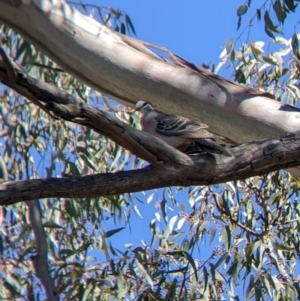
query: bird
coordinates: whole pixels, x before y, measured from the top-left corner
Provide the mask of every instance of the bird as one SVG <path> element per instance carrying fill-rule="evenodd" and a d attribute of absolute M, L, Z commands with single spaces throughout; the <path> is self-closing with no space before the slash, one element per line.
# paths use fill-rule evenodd
<path fill-rule="evenodd" d="M 181 151 L 190 155 L 202 153 L 215 153 L 227 156 L 233 156 L 227 149 L 216 142 L 215 139 L 219 137 L 207 131 L 208 125 L 179 116 L 162 113 L 154 109 L 150 102 L 142 100 L 139 100 L 136 104 L 136 108 L 134 112 L 140 112 L 142 115 L 140 121 L 142 131 L 146 132 L 162 140 L 173 147 Z"/>

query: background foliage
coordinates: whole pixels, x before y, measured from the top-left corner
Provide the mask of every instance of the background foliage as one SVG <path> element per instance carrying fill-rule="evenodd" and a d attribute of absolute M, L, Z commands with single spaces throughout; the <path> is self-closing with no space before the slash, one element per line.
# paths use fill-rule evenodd
<path fill-rule="evenodd" d="M 227 183 L 213 187 L 168 188 L 141 195 L 129 194 L 91 199 L 49 199 L 33 202 L 41 210 L 50 273 L 55 281 L 61 300 L 295 300 L 299 299 L 299 235 L 300 225 L 299 180 L 284 171 L 279 171 L 260 177 Z M 18 94 L 2 85 L 0 89 L 0 99 L 2 124 L 1 137 L 1 179 L 17 180 L 90 174 L 136 168 L 146 164 L 112 141 L 85 128 L 65 121 L 53 119 Z M 239 38 L 226 42 L 218 64 L 205 67 L 217 72 L 223 67 L 229 67 L 235 80 L 275 94 L 277 100 L 296 105 L 300 95 L 299 86 L 300 57 L 297 32 L 288 39 L 281 35 L 282 26 L 292 12 L 297 11 L 297 1 L 288 0 L 282 1 L 264 1 L 249 20 Z M 30 205 L 20 203 L 0 208 L 0 300 L 45 300 L 45 292 L 34 266 L 34 257 L 39 256 L 37 235 L 30 210 Z M 90 88 L 82 84 L 10 29 L 2 24 L 0 31 L 5 40 L 5 50 L 32 75 L 61 88 L 73 95 L 79 97 L 101 109 L 109 111 L 135 127 L 138 123 L 137 117 L 125 108 Z M 70 3 L 107 26 L 124 34 L 135 34 L 134 26 L 128 15 L 114 9 L 79 3 Z M 153 207 L 155 212 L 141 243 L 128 243 L 122 250 L 117 244 L 117 238 L 125 226 L 136 232 L 138 225 L 130 222 L 134 218 L 140 218 L 139 201 Z M 249 42 L 249 34 L 256 21 L 265 23 L 266 41 Z M 251 0 L 237 7 L 237 28 L 241 26 L 248 16 L 248 8 L 252 5 Z M 185 203 L 178 201 L 179 194 L 187 199 Z"/>

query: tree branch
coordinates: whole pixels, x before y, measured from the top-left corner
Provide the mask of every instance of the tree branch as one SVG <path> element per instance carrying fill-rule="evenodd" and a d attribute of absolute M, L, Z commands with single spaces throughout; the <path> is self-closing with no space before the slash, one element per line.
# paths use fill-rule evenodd
<path fill-rule="evenodd" d="M 232 157 L 206 154 L 190 157 L 171 147 L 162 141 L 148 134 L 135 129 L 127 125 L 112 115 L 101 111 L 89 105 L 46 83 L 41 82 L 27 75 L 24 70 L 15 63 L 10 61 L 10 65 L 14 67 L 14 72 L 7 72 L 7 58 L 4 63 L 0 59 L 0 77 L 1 81 L 43 108 L 49 114 L 53 113 L 66 120 L 85 125 L 104 135 L 130 150 L 138 156 L 151 162 L 153 167 L 139 170 L 89 176 L 58 179 L 30 180 L 22 182 L 10 182 L 2 184 L 0 194 L 0 204 L 6 205 L 21 201 L 25 201 L 49 197 L 93 197 L 137 191 L 176 185 L 186 186 L 195 185 L 205 185 L 225 182 L 231 180 L 240 179 L 269 172 L 275 170 L 299 165 L 299 158 L 300 140 L 297 134 L 287 136 L 281 139 L 269 139 L 238 146 L 231 147 Z M 14 74 L 12 80 L 9 74 Z"/>
<path fill-rule="evenodd" d="M 98 110 L 79 99 L 75 98 L 58 88 L 29 76 L 24 69 L 17 64 L 11 61 L 3 52 L 1 56 L 5 55 L 5 59 L 0 60 L 0 81 L 27 98 L 42 109 L 51 116 L 54 114 L 66 120 L 87 126 L 99 133 L 113 140 L 120 145 L 129 150 L 134 154 L 154 165 L 159 165 L 158 160 L 166 162 L 170 164 L 177 165 L 175 163 L 192 165 L 192 161 L 188 156 L 168 145 L 161 140 L 141 131 L 135 129 L 129 126 L 111 114 Z"/>
<path fill-rule="evenodd" d="M 149 100 L 160 111 L 173 114 L 178 114 L 196 121 L 201 121 L 209 125 L 211 131 L 239 143 L 281 135 L 295 131 L 300 130 L 300 110 L 294 107 L 288 106 L 274 100 L 267 94 L 229 81 L 215 75 L 206 70 L 198 68 L 175 55 L 163 48 L 116 33 L 98 23 L 94 19 L 83 15 L 74 8 L 62 1 L 52 2 L 48 0 L 29 0 L 23 2 L 19 5 L 15 5 L 13 1 L 0 1 L 0 20 L 13 28 L 45 53 L 67 71 L 90 86 L 127 104 L 132 104 L 140 99 Z M 147 47 L 154 47 L 167 52 L 174 62 L 167 61 L 152 53 Z"/>
<path fill-rule="evenodd" d="M 271 171 L 300 165 L 300 133 L 291 135 L 278 139 L 269 139 L 233 147 L 231 150 L 235 157 L 231 158 L 205 154 L 191 157 L 193 161 L 194 165 L 181 165 L 177 164 L 175 168 L 167 164 L 163 164 L 164 168 L 153 167 L 149 166 L 143 169 L 135 170 L 84 176 L 77 176 L 65 178 L 37 179 L 23 181 L 7 182 L 0 184 L 0 205 L 7 205 L 22 201 L 26 201 L 37 199 L 54 197 L 75 198 L 86 198 L 128 193 L 147 190 L 169 186 L 184 186 L 217 184 L 232 180 L 241 179 L 253 176 L 264 174 Z"/>

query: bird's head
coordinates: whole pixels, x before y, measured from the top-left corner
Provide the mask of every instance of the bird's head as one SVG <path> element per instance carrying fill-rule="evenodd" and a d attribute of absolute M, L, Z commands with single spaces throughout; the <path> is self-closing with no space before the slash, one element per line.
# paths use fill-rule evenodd
<path fill-rule="evenodd" d="M 154 109 L 150 103 L 146 101 L 142 100 L 139 100 L 136 104 L 136 108 L 134 112 L 138 111 L 142 113 L 143 114 L 153 111 L 154 111 Z"/>

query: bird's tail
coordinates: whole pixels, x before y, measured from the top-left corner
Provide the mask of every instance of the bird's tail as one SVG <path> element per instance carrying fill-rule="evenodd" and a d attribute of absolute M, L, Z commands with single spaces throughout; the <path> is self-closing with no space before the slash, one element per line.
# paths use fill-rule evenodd
<path fill-rule="evenodd" d="M 201 138 L 196 138 L 189 141 L 191 143 L 185 144 L 186 145 L 180 147 L 180 150 L 188 154 L 194 154 L 206 152 L 209 153 L 216 153 L 231 157 L 232 155 L 227 147 L 226 149 L 226 147 L 216 143 L 213 139 Z"/>

